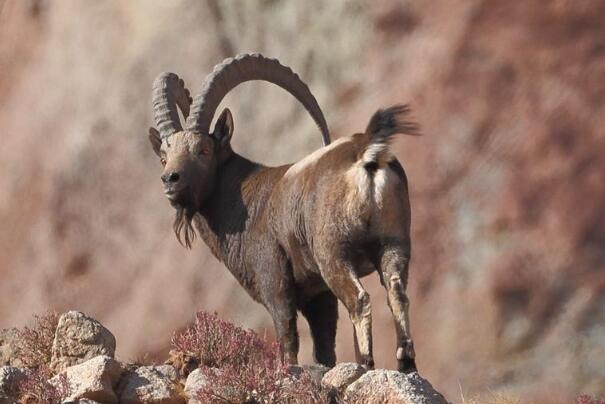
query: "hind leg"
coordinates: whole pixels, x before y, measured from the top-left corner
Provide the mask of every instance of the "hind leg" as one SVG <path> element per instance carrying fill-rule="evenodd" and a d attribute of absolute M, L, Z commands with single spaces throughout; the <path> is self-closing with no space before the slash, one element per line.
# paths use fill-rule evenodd
<path fill-rule="evenodd" d="M 318 260 L 323 279 L 334 294 L 344 305 L 349 313 L 350 318 L 353 324 L 355 332 L 356 342 L 357 361 L 361 364 L 371 369 L 374 369 L 374 362 L 372 348 L 371 315 L 370 296 L 363 288 L 356 273 L 352 264 L 346 260 L 340 258 L 330 257 L 324 262 Z"/>
<path fill-rule="evenodd" d="M 314 349 L 313 354 L 314 360 L 318 363 L 329 367 L 333 367 L 336 361 L 335 346 L 336 328 L 338 316 L 338 302 L 333 293 L 328 290 L 317 295 L 304 306 L 301 311 L 308 321 L 312 336 Z"/>
<path fill-rule="evenodd" d="M 393 315 L 394 319 L 397 337 L 397 347 L 396 354 L 399 371 L 407 373 L 416 370 L 415 357 L 415 353 L 410 331 L 409 308 L 409 300 L 405 292 L 407 281 L 409 258 L 409 253 L 407 253 L 405 248 L 390 248 L 385 250 L 380 258 L 380 268 L 382 281 L 387 291 L 387 301 Z"/>

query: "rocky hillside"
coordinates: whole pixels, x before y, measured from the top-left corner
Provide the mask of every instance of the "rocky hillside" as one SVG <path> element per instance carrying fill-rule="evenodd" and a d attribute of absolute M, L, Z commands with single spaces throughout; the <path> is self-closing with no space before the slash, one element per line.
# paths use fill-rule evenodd
<path fill-rule="evenodd" d="M 261 51 L 293 67 L 309 84 L 324 110 L 334 138 L 362 130 L 375 109 L 392 103 L 410 102 L 425 136 L 396 141 L 397 154 L 409 174 L 413 214 L 413 259 L 410 278 L 413 329 L 420 372 L 451 399 L 487 390 L 517 394 L 537 402 L 568 401 L 582 392 L 605 396 L 605 194 L 605 110 L 605 3 L 591 0 L 502 2 L 495 0 L 390 2 L 385 0 L 328 2 L 145 0 L 95 2 L 27 0 L 0 0 L 0 125 L 2 129 L 0 197 L 0 328 L 25 324 L 33 313 L 78 308 L 101 320 L 117 336 L 119 357 L 134 358 L 146 353 L 160 359 L 168 353 L 170 330 L 186 327 L 198 309 L 214 311 L 235 322 L 272 335 L 271 320 L 259 305 L 254 305 L 201 243 L 189 251 L 179 246 L 171 231 L 172 213 L 160 190 L 160 165 L 147 144 L 146 131 L 151 122 L 150 87 L 155 74 L 166 69 L 181 74 L 194 94 L 213 65 L 226 57 L 242 51 Z M 320 145 L 320 138 L 311 120 L 287 94 L 269 85 L 245 84 L 224 101 L 235 112 L 235 150 L 264 163 L 275 164 L 296 160 Z M 374 277 L 365 281 L 372 298 L 377 365 L 394 368 L 394 332 L 383 289 Z M 353 360 L 351 325 L 342 311 L 337 348 L 339 361 Z M 303 362 L 309 362 L 311 345 L 306 325 L 300 322 Z"/>

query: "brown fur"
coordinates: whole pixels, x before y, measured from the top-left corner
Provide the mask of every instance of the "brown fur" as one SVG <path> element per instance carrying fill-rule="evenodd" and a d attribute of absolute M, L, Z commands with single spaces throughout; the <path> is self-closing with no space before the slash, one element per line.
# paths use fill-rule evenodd
<path fill-rule="evenodd" d="M 410 256 L 410 209 L 405 171 L 389 151 L 388 142 L 392 134 L 414 132 L 416 128 L 405 120 L 408 108 L 397 106 L 376 112 L 365 132 L 341 139 L 313 153 L 296 164 L 271 168 L 252 162 L 233 152 L 229 145 L 234 126 L 229 111 L 224 111 L 211 135 L 179 132 L 160 143 L 152 139 L 154 149 L 166 163 L 164 174 L 179 173 L 179 181 L 164 183 L 177 214 L 173 230 L 188 247 L 192 241 L 191 222 L 195 223 L 199 234 L 217 258 L 223 262 L 252 298 L 264 305 L 271 314 L 286 360 L 296 364 L 299 344 L 296 326 L 297 311 L 301 311 L 308 320 L 313 338 L 315 360 L 331 367 L 335 362 L 334 344 L 337 316 L 337 298 L 345 305 L 354 324 L 358 361 L 370 367 L 374 365 L 372 353 L 370 298 L 358 279 L 376 270 L 387 290 L 388 302 L 394 316 L 398 336 L 397 355 L 400 371 L 415 369 L 413 344 L 410 337 L 408 311 L 409 302 L 405 294 Z"/>

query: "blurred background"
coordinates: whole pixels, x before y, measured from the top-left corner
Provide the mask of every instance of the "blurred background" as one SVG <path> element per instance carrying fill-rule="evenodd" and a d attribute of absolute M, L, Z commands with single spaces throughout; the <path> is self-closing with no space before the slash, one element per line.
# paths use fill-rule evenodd
<path fill-rule="evenodd" d="M 425 136 L 397 139 L 394 147 L 409 176 L 413 219 L 413 256 L 410 278 L 412 327 L 420 372 L 456 403 L 473 394 L 489 391 L 522 396 L 526 402 L 565 402 L 581 393 L 605 395 L 605 2 L 585 0 L 351 1 L 211 1 L 176 0 L 84 1 L 0 0 L 0 328 L 26 324 L 34 313 L 77 308 L 100 320 L 117 336 L 117 356 L 127 360 L 147 354 L 153 359 L 164 360 L 172 332 L 186 326 L 197 310 L 213 311 L 238 324 L 272 336 L 272 322 L 262 307 L 254 303 L 199 241 L 190 252 L 178 244 L 171 229 L 173 211 L 162 194 L 159 162 L 147 142 L 147 128 L 152 124 L 151 83 L 160 71 L 178 72 L 194 94 L 215 64 L 236 53 L 258 51 L 281 60 L 300 74 L 320 101 L 334 138 L 362 130 L 376 108 L 409 101 Z M 223 101 L 235 114 L 235 151 L 268 165 L 295 161 L 320 146 L 320 134 L 305 111 L 286 92 L 271 85 L 250 83 L 237 88 Z M 363 280 L 372 297 L 377 367 L 394 368 L 395 333 L 384 293 L 375 275 Z M 337 348 L 339 362 L 354 359 L 352 333 L 347 314 L 341 310 Z M 299 319 L 302 362 L 311 362 L 311 344 L 306 324 Z"/>

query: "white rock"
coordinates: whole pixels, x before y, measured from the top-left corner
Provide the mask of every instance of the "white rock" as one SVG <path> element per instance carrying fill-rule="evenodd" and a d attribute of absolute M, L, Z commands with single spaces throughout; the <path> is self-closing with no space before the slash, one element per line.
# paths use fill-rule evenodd
<path fill-rule="evenodd" d="M 115 337 L 102 325 L 97 321 L 77 311 L 71 311 L 60 316 L 52 348 L 51 368 L 59 372 L 70 366 L 73 366 L 84 362 L 96 356 L 103 355 L 113 358 L 114 356 L 116 344 Z"/>
<path fill-rule="evenodd" d="M 119 362 L 108 356 L 98 356 L 83 363 L 69 367 L 56 376 L 51 379 L 51 383 L 56 384 L 63 373 L 67 378 L 70 390 L 69 401 L 78 402 L 83 402 L 78 400 L 88 399 L 105 403 L 117 403 L 117 397 L 114 390 L 118 383 L 123 370 Z"/>
<path fill-rule="evenodd" d="M 176 388 L 177 382 L 177 372 L 169 365 L 161 366 L 142 366 L 133 371 L 126 372 L 123 376 L 118 389 L 120 403 L 125 404 L 155 403 L 160 404 L 179 404 L 185 402 L 184 398 L 179 395 Z"/>
<path fill-rule="evenodd" d="M 355 363 L 339 363 L 325 374 L 322 379 L 322 383 L 327 386 L 342 392 L 351 384 L 361 377 L 367 371 L 362 365 Z"/>
<path fill-rule="evenodd" d="M 202 402 L 196 399 L 196 394 L 201 388 L 205 387 L 209 383 L 206 377 L 199 368 L 192 371 L 188 376 L 185 385 L 184 389 L 185 393 L 189 399 L 188 402 L 190 404 L 202 404 Z"/>
<path fill-rule="evenodd" d="M 429 382 L 421 377 L 417 372 L 406 374 L 397 371 L 383 370 L 373 370 L 364 374 L 347 388 L 345 394 L 345 401 L 358 402 L 362 402 L 366 404 L 387 404 L 391 403 L 404 404 L 448 404 L 443 396 L 433 388 Z"/>

